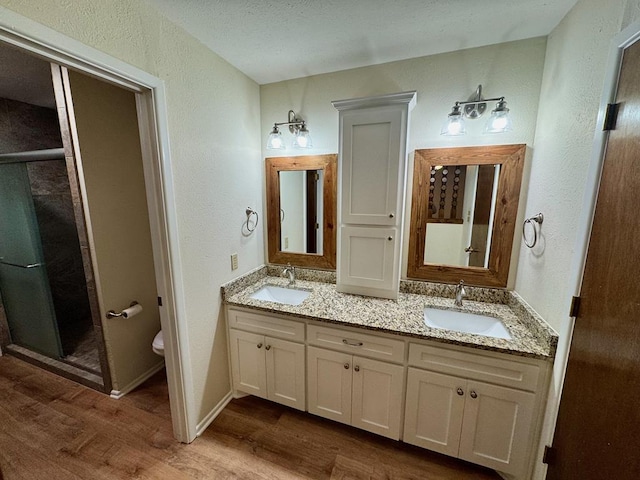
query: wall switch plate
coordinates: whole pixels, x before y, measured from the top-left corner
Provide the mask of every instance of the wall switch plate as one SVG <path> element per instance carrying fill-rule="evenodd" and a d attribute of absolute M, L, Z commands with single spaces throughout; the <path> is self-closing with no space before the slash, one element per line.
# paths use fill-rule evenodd
<path fill-rule="evenodd" d="M 238 255 L 237 253 L 233 253 L 232 255 L 231 253 L 231 269 L 234 270 L 238 269 Z"/>

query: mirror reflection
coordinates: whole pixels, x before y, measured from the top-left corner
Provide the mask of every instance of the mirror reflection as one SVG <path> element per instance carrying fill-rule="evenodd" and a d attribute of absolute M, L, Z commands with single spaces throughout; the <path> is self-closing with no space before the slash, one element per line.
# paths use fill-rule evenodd
<path fill-rule="evenodd" d="M 421 149 L 415 150 L 407 278 L 453 283 L 458 283 L 461 279 L 471 285 L 494 287 L 507 287 L 526 145 L 522 144 L 510 145 Z"/>
<path fill-rule="evenodd" d="M 438 165 L 431 167 L 430 174 L 424 252 L 424 264 L 440 264 L 464 267 L 477 267 L 488 268 L 492 232 L 489 227 L 493 222 L 500 169 L 500 164 L 486 165 Z"/>
<path fill-rule="evenodd" d="M 268 259 L 271 264 L 289 264 L 312 268 L 335 269 L 336 259 L 336 226 L 337 154 L 332 154 L 287 157 L 271 157 L 265 159 L 266 174 L 267 226 Z"/>
<path fill-rule="evenodd" d="M 280 250 L 284 252 L 316 254 L 323 254 L 323 242 L 321 225 L 323 224 L 323 189 L 323 169 L 309 169 L 311 170 L 287 171 L 279 171 L 280 224 Z"/>

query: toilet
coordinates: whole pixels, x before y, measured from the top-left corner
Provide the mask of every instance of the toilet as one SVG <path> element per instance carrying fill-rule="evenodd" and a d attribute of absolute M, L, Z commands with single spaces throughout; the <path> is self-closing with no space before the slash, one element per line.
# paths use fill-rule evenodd
<path fill-rule="evenodd" d="M 152 344 L 152 348 L 155 354 L 165 357 L 164 356 L 164 344 L 163 333 L 161 329 L 156 335 L 153 340 Z"/>

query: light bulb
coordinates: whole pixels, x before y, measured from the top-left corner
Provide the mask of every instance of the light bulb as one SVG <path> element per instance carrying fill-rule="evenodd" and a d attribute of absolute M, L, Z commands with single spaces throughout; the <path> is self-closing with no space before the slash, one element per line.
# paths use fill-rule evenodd
<path fill-rule="evenodd" d="M 506 106 L 506 103 L 502 98 L 498 103 L 496 107 L 491 113 L 491 115 L 484 129 L 484 133 L 500 133 L 507 132 L 512 130 L 512 125 L 509 110 Z"/>
<path fill-rule="evenodd" d="M 466 134 L 466 128 L 464 120 L 461 112 L 460 107 L 457 102 L 452 109 L 441 129 L 440 134 L 446 136 L 457 136 Z"/>
<path fill-rule="evenodd" d="M 267 143 L 267 149 L 277 149 L 281 150 L 285 148 L 284 141 L 280 132 L 278 128 L 275 124 L 273 129 L 269 135 Z"/>

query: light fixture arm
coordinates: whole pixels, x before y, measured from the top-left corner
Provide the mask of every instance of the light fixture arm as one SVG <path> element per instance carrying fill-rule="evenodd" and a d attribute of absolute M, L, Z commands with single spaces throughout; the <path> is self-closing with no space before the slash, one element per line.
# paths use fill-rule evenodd
<path fill-rule="evenodd" d="M 506 97 L 497 97 L 493 98 L 476 100 L 458 101 L 455 102 L 456 105 L 464 105 L 482 103 L 494 101 L 498 101 L 503 102 L 505 98 Z"/>
<path fill-rule="evenodd" d="M 289 110 L 288 115 L 288 122 L 274 122 L 274 129 L 277 129 L 278 126 L 285 125 L 289 125 L 289 130 L 292 134 L 296 134 L 298 131 L 304 127 L 306 123 L 303 119 L 296 115 L 293 110 Z"/>

